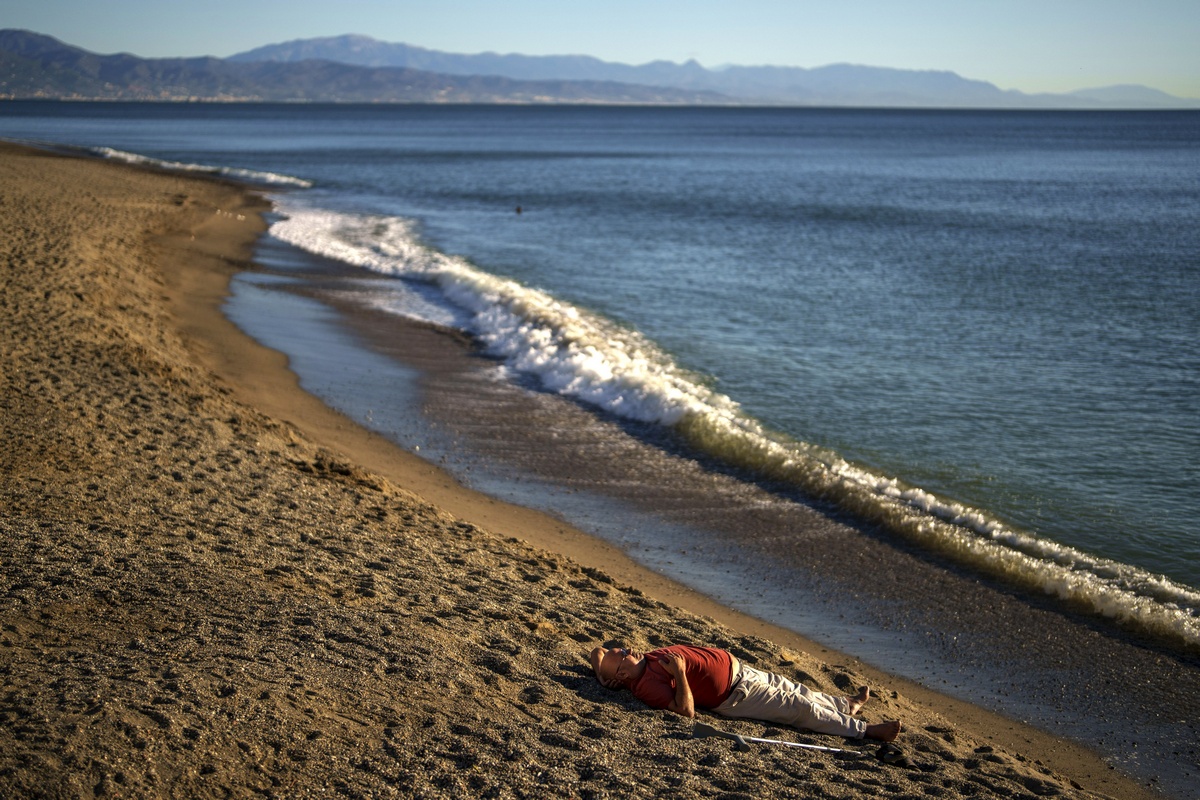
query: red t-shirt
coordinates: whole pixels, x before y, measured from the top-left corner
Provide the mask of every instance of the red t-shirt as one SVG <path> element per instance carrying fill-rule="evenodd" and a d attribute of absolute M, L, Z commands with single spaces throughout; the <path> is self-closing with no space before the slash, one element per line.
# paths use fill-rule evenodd
<path fill-rule="evenodd" d="M 631 688 L 634 695 L 652 708 L 667 708 L 675 698 L 675 681 L 658 660 L 666 652 L 676 652 L 683 656 L 685 663 L 685 674 L 692 692 L 694 702 L 697 707 L 711 709 L 720 705 L 728 696 L 731 690 L 732 657 L 728 652 L 720 649 L 682 645 L 675 645 L 646 653 L 647 668 L 641 677 Z"/>

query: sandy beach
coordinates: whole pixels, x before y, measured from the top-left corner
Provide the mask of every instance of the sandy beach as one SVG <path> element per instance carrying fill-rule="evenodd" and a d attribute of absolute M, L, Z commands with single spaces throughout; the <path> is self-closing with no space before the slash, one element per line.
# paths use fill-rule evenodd
<path fill-rule="evenodd" d="M 639 567 L 617 550 L 550 517 L 471 492 L 428 463 L 355 425 L 301 390 L 282 356 L 255 344 L 220 314 L 230 276 L 245 268 L 268 203 L 243 187 L 0 145 L 0 315 L 3 325 L 0 477 L 0 795 L 7 797 L 309 796 L 502 797 L 1154 797 L 1152 790 L 1120 775 L 1090 750 L 927 690 L 729 609 Z M 598 686 L 585 657 L 594 645 L 621 641 L 642 649 L 683 641 L 728 648 L 747 664 L 795 677 L 824 692 L 846 692 L 868 683 L 876 696 L 862 714 L 869 722 L 900 718 L 910 768 L 767 746 L 736 753 L 728 741 L 691 739 L 692 722 Z M 872 745 L 704 716 L 727 731 L 875 752 Z"/>

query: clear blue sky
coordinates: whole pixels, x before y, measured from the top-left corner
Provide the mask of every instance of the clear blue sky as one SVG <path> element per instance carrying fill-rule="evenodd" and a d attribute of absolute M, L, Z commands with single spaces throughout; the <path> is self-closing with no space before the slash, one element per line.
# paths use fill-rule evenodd
<path fill-rule="evenodd" d="M 1185 97 L 1200 98 L 1200 0 L 663 0 L 607 0 L 601 3 L 564 0 L 190 0 L 0 0 L 0 28 L 27 28 L 98 53 L 128 52 L 145 57 L 227 55 L 274 42 L 351 33 L 457 53 L 581 54 L 635 65 L 658 59 L 680 62 L 692 58 L 709 68 L 726 64 L 815 67 L 838 62 L 910 69 L 942 69 L 1025 92 L 1059 92 L 1125 83 L 1143 84 Z"/>

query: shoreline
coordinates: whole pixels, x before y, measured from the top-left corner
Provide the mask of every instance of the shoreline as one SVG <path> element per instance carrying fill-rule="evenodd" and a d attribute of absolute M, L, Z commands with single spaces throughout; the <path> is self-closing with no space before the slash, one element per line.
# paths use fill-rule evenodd
<path fill-rule="evenodd" d="M 941 757 L 947 769 L 953 764 L 966 771 L 973 768 L 963 765 L 978 748 L 991 747 L 1012 755 L 1002 762 L 1008 771 L 1025 771 L 1024 778 L 1035 779 L 1039 770 L 1067 778 L 1078 790 L 1124 797 L 1156 797 L 1141 785 L 1112 771 L 1099 756 L 1085 748 L 889 675 L 788 631 L 723 607 L 701 595 L 637 565 L 616 548 L 591 537 L 547 515 L 494 500 L 460 486 L 444 472 L 342 416 L 301 389 L 284 356 L 255 343 L 223 315 L 220 307 L 234 273 L 250 268 L 249 251 L 264 225 L 259 215 L 267 209 L 266 202 L 243 189 L 213 181 L 207 183 L 227 200 L 244 204 L 201 215 L 198 207 L 205 182 L 191 177 L 168 176 L 124 166 L 74 160 L 78 174 L 125 170 L 144 177 L 146 184 L 173 185 L 175 202 L 165 195 L 158 202 L 168 207 L 172 201 L 181 207 L 195 204 L 189 224 L 181 227 L 179 219 L 156 223 L 176 228 L 168 235 L 156 237 L 155 247 L 160 251 L 155 265 L 165 280 L 160 287 L 165 319 L 181 334 L 182 352 L 169 352 L 171 359 L 186 355 L 196 364 L 162 381 L 170 389 L 181 381 L 229 416 L 223 420 L 211 413 L 194 420 L 175 420 L 180 430 L 199 422 L 229 439 L 237 439 L 237 429 L 253 429 L 251 438 L 257 443 L 272 439 L 270 447 L 253 444 L 248 447 L 256 453 L 238 456 L 245 461 L 260 457 L 262 464 L 250 474 L 262 474 L 267 467 L 277 469 L 303 462 L 308 468 L 296 476 L 297 486 L 307 487 L 312 475 L 330 485 L 321 484 L 323 491 L 350 494 L 336 501 L 348 509 L 369 503 L 363 499 L 370 490 L 388 497 L 404 495 L 406 503 L 422 507 L 416 517 L 438 519 L 443 535 L 448 530 L 468 530 L 471 536 L 489 541 L 487 548 L 503 563 L 528 558 L 528 547 L 532 547 L 541 563 L 536 581 L 522 580 L 532 586 L 547 582 L 546 574 L 568 569 L 595 582 L 597 574 L 606 576 L 605 586 L 617 585 L 619 592 L 646 604 L 640 607 L 659 617 L 674 618 L 673 609 L 682 609 L 691 620 L 715 620 L 714 636 L 748 637 L 740 646 L 756 649 L 765 664 L 772 654 L 782 662 L 803 664 L 802 672 L 813 676 L 850 674 L 861 676 L 882 694 L 895 693 L 887 702 L 888 712 L 911 709 L 918 717 L 906 721 L 912 735 L 899 741 L 908 752 L 921 739 L 940 740 L 921 743 L 938 755 L 937 747 L 955 746 L 964 753 L 949 751 L 954 758 Z M 45 517 L 79 535 L 70 522 L 90 519 L 95 526 L 110 526 L 129 512 L 119 512 L 117 503 L 82 503 L 60 498 L 39 505 L 26 496 L 12 505 L 30 512 L 48 506 L 59 506 L 58 513 Z M 330 600 L 323 613 L 340 614 L 342 601 L 351 611 L 357 603 L 379 603 L 386 594 L 373 586 L 366 592 L 352 593 L 347 600 L 344 586 L 320 586 L 319 574 L 313 573 L 305 591 L 326 592 Z M 202 513 L 190 507 L 179 512 L 199 539 L 211 532 L 218 541 L 216 566 L 222 565 L 220 546 L 252 552 L 250 547 L 236 541 L 220 543 L 221 531 L 232 529 L 235 525 L 214 526 L 206 523 Z M 662 717 L 654 713 L 636 713 L 636 704 L 630 704 L 599 727 L 605 730 L 627 718 L 636 718 L 643 729 L 662 730 Z M 568 642 L 558 641 L 554 649 L 578 649 L 580 662 L 587 646 L 582 637 L 595 629 L 585 623 Z M 510 664 L 506 669 L 468 675 L 465 683 L 496 689 L 486 679 L 520 672 Z M 570 627 L 560 620 L 542 619 L 532 628 L 534 634 L 554 639 L 556 629 Z M 360 513 L 357 519 L 365 537 L 382 545 L 391 531 L 374 529 Z M 636 618 L 623 620 L 602 632 L 606 637 L 641 628 L 646 621 Z M 20 155 L 20 149 L 0 145 L 4 160 L 63 158 L 42 153 Z M 6 587 L 20 581 L 12 571 L 16 568 L 13 553 L 2 553 Z M 149 483 L 145 487 L 121 486 L 124 498 L 137 498 L 155 494 Z M 102 317 L 109 322 L 127 312 L 109 296 Z M 574 682 L 566 687 L 568 695 L 589 682 L 585 671 L 581 677 L 576 669 Z M 154 445 L 160 453 L 171 448 L 147 441 L 139 428 L 128 441 Z M 353 735 L 324 733 L 308 742 L 324 739 L 354 741 Z M 0 655 L 6 666 L 16 663 L 9 652 L 14 645 L 8 639 Z M 595 691 L 587 699 L 617 707 L 609 695 Z M 7 625 L 19 628 L 8 602 L 1 607 Z M 212 392 L 198 390 L 209 373 L 218 377 Z M 275 587 L 271 593 L 279 603 L 288 604 L 286 588 Z M 352 554 L 367 561 L 377 556 L 372 548 L 360 546 L 361 552 Z M 386 731 L 405 727 L 399 720 L 396 725 L 366 725 L 386 735 Z M 222 771 L 222 767 L 205 774 L 203 763 L 197 764 L 195 781 Z M 571 566 L 548 567 L 555 554 L 566 557 Z M 448 573 L 457 583 L 465 582 L 466 567 Z M 232 492 L 239 470 L 235 464 L 225 486 Z M 39 475 L 37 464 L 18 465 L 29 476 Z M 149 532 L 161 514 L 151 512 L 144 522 Z M 270 560 L 276 547 L 264 546 L 258 558 Z M 433 613 L 427 626 L 449 619 Z M 180 483 L 200 488 L 186 473 Z M 452 645 L 460 642 L 453 630 L 445 641 Z M 632 760 L 625 768 L 636 774 L 640 768 Z M 530 600 L 550 609 L 553 600 Z M 428 696 L 424 701 L 437 707 L 438 696 Z M 157 725 L 169 732 L 182 724 Z M 455 702 L 440 711 L 448 712 L 460 709 Z M 152 784 L 140 787 L 145 793 L 154 793 Z M 347 709 L 347 694 L 336 705 Z M 340 549 L 355 551 L 347 539 Z M 607 768 L 620 772 L 621 764 L 609 764 Z M 244 514 L 249 519 L 266 518 L 258 514 Z M 222 504 L 219 496 L 210 505 L 215 508 Z M 189 738 L 185 733 L 183 740 L 195 742 L 204 737 Z M 157 499 L 151 498 L 145 504 L 152 509 Z M 183 747 L 180 756 L 186 761 L 188 749 Z M 420 738 L 416 731 L 408 731 L 410 738 Z M 5 752 L 16 752 L 6 741 Z M 422 712 L 437 718 L 439 711 Z M 28 597 L 25 604 L 42 602 Z M 87 299 L 93 296 L 87 292 L 77 293 Z M 336 561 L 346 553 L 332 553 Z M 12 691 L 10 679 L 6 679 L 6 689 Z M 126 553 L 125 558 L 138 558 L 136 554 Z M 408 499 L 409 492 L 422 500 Z M 587 581 L 581 576 L 575 581 L 582 584 Z M 186 452 L 176 449 L 175 458 Z M 241 692 L 243 701 L 248 698 L 248 692 Z M 294 522 L 305 517 L 292 515 Z M 276 515 L 287 513 L 275 508 Z M 729 629 L 722 634 L 716 627 Z M 102 325 L 97 336 L 103 338 Z M 794 650 L 808 655 L 796 656 Z M 239 691 L 227 696 L 237 698 Z M 306 760 L 291 761 L 304 765 Z M 281 575 L 295 575 L 284 570 Z"/>
<path fill-rule="evenodd" d="M 496 499 L 462 485 L 452 475 L 335 410 L 301 388 L 284 355 L 259 343 L 241 330 L 220 311 L 235 271 L 226 276 L 190 273 L 188 279 L 205 281 L 202 304 L 189 306 L 181 302 L 186 297 L 196 297 L 196 285 L 175 297 L 175 309 L 190 334 L 204 344 L 205 365 L 230 383 L 235 395 L 251 406 L 293 424 L 323 446 L 341 453 L 346 459 L 407 488 L 455 516 L 504 536 L 522 539 L 537 548 L 557 552 L 585 566 L 604 571 L 621 583 L 636 586 L 656 599 L 740 631 L 843 664 L 850 664 L 871 678 L 873 685 L 887 685 L 930 708 L 942 707 L 940 713 L 960 726 L 984 731 L 988 741 L 1009 751 L 1051 753 L 1040 757 L 1050 768 L 1067 770 L 1090 760 L 1087 777 L 1093 780 L 1110 770 L 1099 755 L 1077 744 L 971 704 L 928 689 L 814 641 L 798 633 L 728 607 L 691 588 L 642 566 L 616 547 L 546 513 Z"/>

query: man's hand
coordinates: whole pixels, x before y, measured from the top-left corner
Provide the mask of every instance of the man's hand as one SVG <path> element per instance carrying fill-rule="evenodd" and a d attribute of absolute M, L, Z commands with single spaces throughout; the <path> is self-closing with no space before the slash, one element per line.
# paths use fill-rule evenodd
<path fill-rule="evenodd" d="M 659 660 L 664 669 L 674 678 L 678 681 L 686 672 L 686 662 L 682 655 L 676 652 L 668 652 L 659 658 Z"/>

